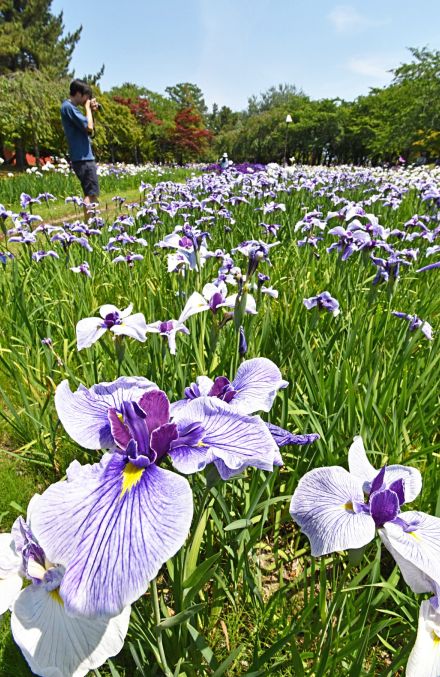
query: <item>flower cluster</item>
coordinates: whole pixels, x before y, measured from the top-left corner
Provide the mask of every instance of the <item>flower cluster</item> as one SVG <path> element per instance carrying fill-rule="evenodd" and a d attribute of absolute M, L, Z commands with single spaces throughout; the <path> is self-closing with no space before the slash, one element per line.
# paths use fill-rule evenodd
<path fill-rule="evenodd" d="M 220 479 L 228 480 L 252 466 L 269 472 L 282 463 L 279 445 L 311 443 L 318 436 L 296 436 L 265 423 L 255 412 L 270 410 L 278 391 L 288 385 L 273 362 L 264 358 L 256 358 L 242 363 L 233 382 L 222 376 L 214 380 L 201 376 L 185 390 L 185 398 L 171 405 L 165 393 L 154 383 L 143 377 L 124 377 L 71 391 L 68 381 L 64 381 L 56 388 L 55 405 L 59 418 L 66 431 L 77 444 L 89 450 L 101 449 L 104 453 L 98 463 L 85 465 L 73 460 L 67 471 L 67 479 L 53 484 L 41 495 L 35 496 L 30 503 L 26 523 L 21 517 L 16 521 L 10 534 L 2 534 L 0 540 L 0 613 L 11 607 L 12 632 L 32 670 L 38 674 L 84 675 L 121 650 L 127 630 L 131 605 L 142 595 L 163 564 L 182 547 L 190 530 L 193 513 L 193 494 L 187 477 L 213 463 Z M 106 307 L 101 314 L 107 330 L 118 326 L 115 307 Z M 20 592 L 23 577 L 32 583 Z"/>

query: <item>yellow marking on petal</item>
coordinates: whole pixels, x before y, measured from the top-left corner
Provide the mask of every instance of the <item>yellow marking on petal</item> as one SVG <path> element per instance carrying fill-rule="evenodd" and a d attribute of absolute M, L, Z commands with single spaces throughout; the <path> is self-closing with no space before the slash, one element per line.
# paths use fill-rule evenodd
<path fill-rule="evenodd" d="M 201 441 L 200 441 L 198 442 L 197 442 L 195 446 L 199 447 L 203 447 L 207 448 L 209 445 L 206 444 Z"/>
<path fill-rule="evenodd" d="M 348 502 L 342 506 L 345 510 L 353 512 L 353 504 L 352 502 Z"/>
<path fill-rule="evenodd" d="M 59 593 L 59 588 L 57 588 L 54 590 L 49 592 L 49 594 L 54 601 L 63 606 L 64 606 L 64 602 Z"/>
<path fill-rule="evenodd" d="M 436 634 L 433 630 L 431 634 L 433 642 L 436 644 L 440 642 L 440 637 Z"/>
<path fill-rule="evenodd" d="M 421 541 L 422 540 L 419 535 L 415 532 L 413 531 L 411 531 L 407 533 L 415 539 L 419 541 Z"/>
<path fill-rule="evenodd" d="M 135 466 L 135 465 L 129 462 L 125 467 L 122 473 L 122 485 L 120 497 L 121 499 L 124 495 L 124 494 L 137 484 L 140 480 L 145 469 L 145 468 Z"/>
<path fill-rule="evenodd" d="M 116 412 L 117 416 L 120 421 L 120 422 L 124 423 L 124 421 L 122 413 L 118 412 Z"/>

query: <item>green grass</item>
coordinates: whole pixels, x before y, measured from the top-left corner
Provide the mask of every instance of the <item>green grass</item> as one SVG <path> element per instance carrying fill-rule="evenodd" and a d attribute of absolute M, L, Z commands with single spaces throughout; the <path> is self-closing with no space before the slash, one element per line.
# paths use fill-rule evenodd
<path fill-rule="evenodd" d="M 204 475 L 191 476 L 197 514 L 188 544 L 164 567 L 158 580 L 162 619 L 169 619 L 161 634 L 169 666 L 177 676 L 225 675 L 254 677 L 275 674 L 287 677 L 341 675 L 349 677 L 402 675 L 414 637 L 421 597 L 410 593 L 389 555 L 372 542 L 359 562 L 352 565 L 345 554 L 311 559 L 308 540 L 297 530 L 288 513 L 289 499 L 303 474 L 318 465 L 347 465 L 347 451 L 354 435 L 361 433 L 373 464 L 402 463 L 419 467 L 424 479 L 423 492 L 411 507 L 435 514 L 439 512 L 438 468 L 440 453 L 438 376 L 440 357 L 438 332 L 431 343 L 420 332 L 408 333 L 408 324 L 391 315 L 392 309 L 416 314 L 439 328 L 440 306 L 436 273 L 416 275 L 413 268 L 404 269 L 397 284 L 371 286 L 375 270 L 367 255 L 355 255 L 343 264 L 335 252 L 326 254 L 331 236 L 319 245 L 319 259 L 310 248 L 297 248 L 294 227 L 305 211 L 335 209 L 329 198 L 304 189 L 283 193 L 280 184 L 268 187 L 266 197 L 230 207 L 236 222 L 231 232 L 225 231 L 226 220 L 217 215 L 208 247 L 229 249 L 245 239 L 261 238 L 261 220 L 282 224 L 279 234 L 281 245 L 271 250 L 272 267 L 260 264 L 280 293 L 278 301 L 257 294 L 258 316 L 244 318 L 250 357 L 264 356 L 273 360 L 291 385 L 278 396 L 269 420 L 294 432 L 319 432 L 322 438 L 312 446 L 283 448 L 284 467 L 271 474 L 250 470 L 239 478 L 207 488 Z M 154 248 L 155 243 L 184 220 L 161 211 L 155 232 L 143 231 L 149 247 L 136 249 L 146 257 L 131 269 L 110 263 L 114 254 L 101 248 L 113 234 L 104 227 L 102 240 L 92 236 L 93 253 L 73 245 L 67 255 L 30 265 L 26 250 L 6 266 L 0 279 L 2 298 L 8 299 L 0 328 L 0 386 L 3 448 L 10 454 L 0 455 L 0 512 L 7 512 L 0 527 L 5 530 L 18 513 L 9 502 L 25 506 L 31 494 L 62 475 L 72 458 L 97 460 L 97 455 L 78 451 L 58 423 L 52 397 L 57 383 L 68 377 L 72 387 L 117 378 L 113 341 L 107 335 L 91 348 L 77 353 L 74 328 L 79 319 L 95 315 L 101 303 L 113 303 L 122 308 L 132 302 L 135 312 L 143 312 L 148 322 L 178 317 L 189 294 L 217 276 L 218 262 L 210 258 L 201 272 L 181 276 L 166 273 L 166 251 Z M 233 376 L 237 362 L 235 330 L 231 321 L 216 334 L 217 318 L 208 315 L 189 318 L 190 336 L 177 335 L 177 356 L 173 358 L 159 336 L 150 335 L 145 345 L 129 340 L 121 373 L 150 377 L 175 401 L 198 374 Z M 123 656 L 112 661 L 112 675 L 162 675 L 150 591 L 134 605 L 131 628 Z M 392 210 L 377 202 L 371 207 L 385 227 L 395 228 L 426 208 L 411 189 L 398 209 Z M 340 301 L 341 313 L 338 317 L 305 310 L 302 300 L 326 289 Z M 9 651 L 17 659 L 3 623 L 0 671 L 9 669 Z M 253 208 L 273 199 L 286 204 L 286 211 L 264 216 Z M 90 280 L 75 275 L 68 268 L 87 259 L 93 275 Z M 364 186 L 347 187 L 344 194 L 351 200 L 364 199 Z M 40 343 L 46 336 L 52 337 L 54 353 Z M 191 223 L 202 215 L 196 208 L 188 209 Z M 234 259 L 245 271 L 247 263 L 239 254 Z M 140 217 L 131 232 L 150 220 Z M 103 214 L 110 226 L 115 213 Z M 128 185 L 124 195 L 132 195 L 136 188 Z M 428 243 L 417 240 L 423 253 Z M 10 453 L 19 455 L 19 465 Z"/>

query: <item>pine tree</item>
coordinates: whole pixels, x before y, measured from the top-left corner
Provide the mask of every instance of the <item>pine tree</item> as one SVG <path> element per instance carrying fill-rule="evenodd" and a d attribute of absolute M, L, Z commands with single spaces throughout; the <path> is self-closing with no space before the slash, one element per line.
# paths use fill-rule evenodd
<path fill-rule="evenodd" d="M 82 27 L 63 37 L 63 12 L 56 16 L 51 13 L 52 0 L 0 0 L 0 76 L 20 71 L 33 70 L 45 70 L 51 73 L 53 77 L 67 76 L 72 53 L 80 37 Z"/>

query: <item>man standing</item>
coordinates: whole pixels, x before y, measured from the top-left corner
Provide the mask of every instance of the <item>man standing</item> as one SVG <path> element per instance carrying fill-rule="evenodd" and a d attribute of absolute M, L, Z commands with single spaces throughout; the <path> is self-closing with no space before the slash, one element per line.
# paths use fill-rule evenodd
<path fill-rule="evenodd" d="M 93 111 L 97 110 L 99 106 L 96 99 L 92 98 L 92 89 L 84 82 L 75 78 L 70 84 L 70 98 L 65 100 L 61 107 L 61 118 L 69 149 L 70 158 L 74 172 L 80 181 L 84 194 L 84 208 L 85 216 L 87 220 L 87 211 L 91 203 L 97 202 L 99 194 L 99 188 L 95 158 L 93 154 L 90 139 L 94 130 Z M 85 107 L 86 115 L 82 114 L 78 108 L 79 104 Z"/>

